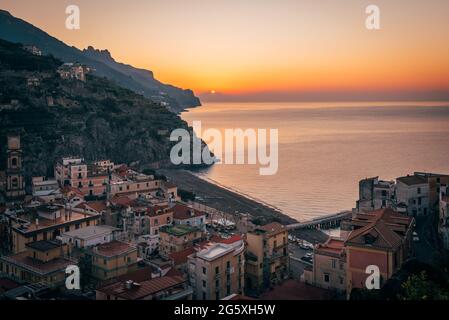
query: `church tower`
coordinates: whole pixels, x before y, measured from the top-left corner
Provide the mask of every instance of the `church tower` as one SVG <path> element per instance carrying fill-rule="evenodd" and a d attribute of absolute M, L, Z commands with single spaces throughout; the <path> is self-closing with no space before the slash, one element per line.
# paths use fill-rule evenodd
<path fill-rule="evenodd" d="M 25 195 L 25 183 L 23 171 L 22 160 L 22 153 L 20 141 L 20 136 L 16 135 L 8 135 L 7 165 L 6 176 L 6 196 L 8 200 L 18 200 L 22 199 Z"/>

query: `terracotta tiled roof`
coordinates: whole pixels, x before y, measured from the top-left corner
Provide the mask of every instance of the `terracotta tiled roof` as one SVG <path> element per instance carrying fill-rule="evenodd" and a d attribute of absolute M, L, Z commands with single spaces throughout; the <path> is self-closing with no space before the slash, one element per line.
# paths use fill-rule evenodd
<path fill-rule="evenodd" d="M 107 205 L 105 201 L 91 201 L 93 202 L 88 202 L 87 205 L 91 208 L 100 213 L 101 212 L 107 209 Z"/>
<path fill-rule="evenodd" d="M 142 299 L 159 292 L 165 290 L 181 285 L 187 281 L 179 276 L 165 276 L 141 282 L 134 286 L 133 285 L 131 289 L 127 289 L 124 282 L 118 282 L 102 288 L 98 290 L 106 294 L 115 296 L 122 299 L 129 300 L 137 300 Z"/>
<path fill-rule="evenodd" d="M 173 260 L 175 266 L 186 263 L 188 259 L 187 260 L 188 256 L 196 252 L 196 250 L 192 247 L 191 247 L 184 250 L 178 252 L 174 252 L 169 254 L 169 258 Z"/>
<path fill-rule="evenodd" d="M 287 230 L 285 226 L 277 222 L 273 222 L 263 226 L 259 226 L 257 229 L 265 231 L 269 234 L 276 234 L 283 231 Z"/>
<path fill-rule="evenodd" d="M 165 214 L 172 212 L 172 210 L 168 208 L 168 205 L 155 205 L 147 208 L 147 213 L 152 216 L 164 215 Z"/>
<path fill-rule="evenodd" d="M 316 252 L 319 253 L 323 253 L 337 256 L 341 256 L 345 254 L 344 247 L 344 241 L 339 239 L 331 238 L 324 244 L 319 244 L 316 248 Z"/>
<path fill-rule="evenodd" d="M 228 238 L 224 238 L 217 236 L 213 236 L 210 240 L 213 242 L 228 244 L 231 244 L 236 242 L 239 241 L 243 240 L 241 236 L 239 235 L 232 235 L 232 236 Z"/>
<path fill-rule="evenodd" d="M 116 205 L 127 206 L 131 206 L 134 202 L 135 201 L 127 197 L 123 196 L 115 196 L 109 201 L 113 204 Z"/>
<path fill-rule="evenodd" d="M 108 243 L 102 244 L 94 248 L 94 252 L 99 255 L 103 256 L 110 257 L 116 256 L 130 251 L 136 250 L 136 248 L 127 243 L 119 241 L 113 241 Z"/>
<path fill-rule="evenodd" d="M 391 209 L 380 209 L 369 213 L 356 215 L 355 219 L 356 225 L 363 226 L 351 232 L 346 241 L 345 244 L 362 245 L 366 245 L 383 249 L 395 249 L 403 243 L 406 233 L 411 226 L 413 218 L 407 217 L 397 213 Z"/>
<path fill-rule="evenodd" d="M 174 213 L 173 218 L 178 220 L 182 220 L 189 219 L 193 217 L 198 217 L 207 215 L 204 212 L 190 208 L 188 206 L 181 204 L 176 204 L 176 205 L 172 207 L 172 209 Z M 192 214 L 193 211 L 193 216 Z"/>

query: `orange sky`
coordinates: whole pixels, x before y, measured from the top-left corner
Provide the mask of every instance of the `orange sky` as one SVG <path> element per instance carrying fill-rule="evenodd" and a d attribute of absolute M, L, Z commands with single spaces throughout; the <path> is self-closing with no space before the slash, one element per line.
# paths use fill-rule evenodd
<path fill-rule="evenodd" d="M 107 48 L 118 61 L 153 70 L 158 80 L 194 90 L 198 94 L 214 90 L 221 94 L 248 95 L 259 92 L 344 92 L 440 90 L 447 92 L 449 85 L 449 0 L 412 1 L 408 0 L 373 0 L 369 1 L 349 0 L 188 0 L 128 0 L 125 5 L 120 0 L 41 0 L 37 1 L 19 0 L 3 0 L 0 7 L 32 23 L 69 44 L 83 49 L 89 45 L 102 49 Z M 81 8 L 81 29 L 75 32 L 65 29 L 65 6 L 76 3 Z M 365 28 L 365 6 L 376 3 L 381 9 L 381 31 L 370 31 Z"/>

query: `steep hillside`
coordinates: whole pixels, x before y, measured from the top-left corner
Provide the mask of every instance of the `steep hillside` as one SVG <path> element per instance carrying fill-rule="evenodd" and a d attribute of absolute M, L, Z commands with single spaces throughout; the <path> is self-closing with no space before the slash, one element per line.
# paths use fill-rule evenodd
<path fill-rule="evenodd" d="M 80 155 L 91 160 L 108 158 L 120 163 L 133 164 L 137 167 L 143 168 L 157 162 L 167 165 L 172 144 L 169 140 L 169 133 L 176 128 L 187 128 L 187 124 L 175 114 L 169 111 L 165 107 L 127 89 L 123 88 L 104 78 L 89 75 L 85 83 L 77 80 L 64 80 L 55 72 L 62 62 L 50 56 L 34 56 L 22 49 L 21 45 L 15 44 L 0 40 L 0 138 L 0 166 L 4 168 L 6 152 L 6 135 L 13 131 L 21 133 L 24 152 L 25 167 L 27 171 L 27 176 L 51 173 L 54 161 L 57 157 L 69 155 Z"/>
<path fill-rule="evenodd" d="M 45 54 L 50 54 L 65 62 L 79 62 L 96 69 L 96 75 L 106 77 L 111 80 L 124 87 L 146 96 L 154 101 L 162 101 L 169 105 L 169 109 L 175 112 L 179 112 L 186 108 L 194 107 L 200 105 L 199 99 L 195 96 L 191 90 L 185 90 L 169 85 L 163 84 L 155 79 L 151 71 L 138 69 L 131 66 L 118 63 L 110 56 L 98 55 L 93 48 L 83 51 L 69 46 L 23 20 L 14 17 L 7 11 L 0 10 L 0 38 L 15 43 L 30 44 L 38 46 Z"/>

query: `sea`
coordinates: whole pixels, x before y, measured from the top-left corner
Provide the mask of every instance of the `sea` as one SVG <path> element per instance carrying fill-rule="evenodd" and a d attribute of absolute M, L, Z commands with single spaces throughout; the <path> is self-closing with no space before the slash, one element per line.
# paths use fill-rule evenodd
<path fill-rule="evenodd" d="M 235 165 L 219 163 L 196 173 L 199 177 L 268 204 L 299 221 L 304 221 L 354 208 L 358 196 L 358 181 L 364 178 L 378 176 L 386 181 L 418 171 L 423 172 L 449 173 L 449 102 L 378 102 L 290 103 L 206 103 L 202 106 L 182 113 L 181 117 L 191 125 L 196 121 L 201 121 L 201 132 L 196 132 L 200 137 L 206 129 L 217 129 L 224 135 L 225 129 L 278 129 L 278 169 L 275 175 L 260 175 L 260 165 L 248 164 Z"/>

